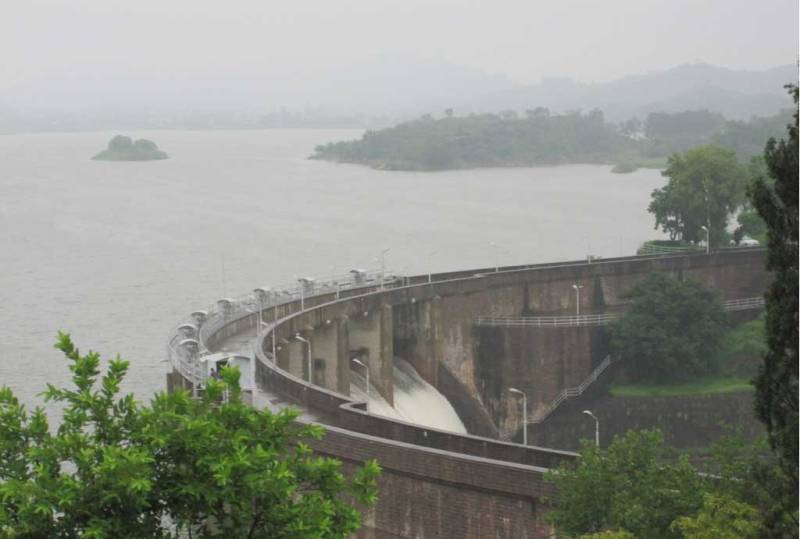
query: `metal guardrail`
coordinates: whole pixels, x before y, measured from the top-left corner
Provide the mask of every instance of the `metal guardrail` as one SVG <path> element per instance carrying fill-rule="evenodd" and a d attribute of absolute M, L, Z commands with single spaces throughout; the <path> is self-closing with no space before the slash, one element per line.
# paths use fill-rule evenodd
<path fill-rule="evenodd" d="M 551 403 L 537 411 L 533 416 L 529 417 L 526 425 L 536 425 L 541 423 L 547 419 L 562 403 L 568 399 L 578 397 L 584 393 L 603 373 L 608 367 L 617 361 L 612 359 L 610 355 L 605 357 L 603 361 L 595 367 L 583 381 L 577 386 L 563 389 Z M 515 430 L 503 432 L 501 438 L 508 438 L 514 434 Z"/>
<path fill-rule="evenodd" d="M 553 316 L 531 317 L 479 317 L 475 322 L 478 326 L 501 327 L 567 327 L 590 326 L 599 326 L 606 325 L 610 322 L 617 319 L 618 315 L 610 313 L 604 313 L 602 314 L 593 314 L 576 316 Z"/>
<path fill-rule="evenodd" d="M 600 313 L 596 314 L 565 316 L 517 317 L 480 317 L 476 319 L 475 324 L 484 327 L 569 327 L 592 326 L 604 326 L 620 318 L 623 314 L 617 313 Z M 748 298 L 729 300 L 722 302 L 724 310 L 728 312 L 758 309 L 765 307 L 765 301 L 763 297 Z"/>
<path fill-rule="evenodd" d="M 275 309 L 274 317 L 279 318 L 301 311 L 300 305 L 288 312 L 289 305 L 301 300 L 333 293 L 337 298 L 340 294 L 352 291 L 365 292 L 380 287 L 383 274 L 383 288 L 392 288 L 403 285 L 406 279 L 387 272 L 371 271 L 351 273 L 330 277 L 319 281 L 310 279 L 305 282 L 270 289 L 266 288 L 256 289 L 250 293 L 236 298 L 225 298 L 218 300 L 216 304 L 203 311 L 196 311 L 178 322 L 167 344 L 166 351 L 168 360 L 180 374 L 194 385 L 201 381 L 200 360 L 205 356 L 211 353 L 206 344 L 211 337 L 225 326 L 248 316 Z M 259 323 L 264 324 L 260 316 Z"/>
<path fill-rule="evenodd" d="M 724 309 L 729 312 L 764 308 L 766 304 L 764 297 L 752 297 L 754 298 L 749 298 L 730 300 L 723 302 Z"/>

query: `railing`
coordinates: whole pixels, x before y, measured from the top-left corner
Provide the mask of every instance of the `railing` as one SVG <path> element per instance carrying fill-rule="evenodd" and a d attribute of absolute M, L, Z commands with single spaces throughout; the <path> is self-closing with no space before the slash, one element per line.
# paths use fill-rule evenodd
<path fill-rule="evenodd" d="M 574 398 L 579 396 L 595 382 L 610 365 L 614 362 L 610 356 L 607 356 L 587 377 L 582 383 L 575 387 L 563 389 L 559 394 L 552 402 L 533 417 L 528 424 L 538 424 L 542 422 L 557 409 L 560 404 L 569 398 Z"/>
<path fill-rule="evenodd" d="M 257 289 L 250 293 L 236 298 L 224 298 L 204 311 L 198 311 L 180 321 L 167 343 L 167 358 L 175 369 L 194 386 L 201 381 L 200 360 L 211 352 L 206 344 L 211 336 L 227 325 L 254 314 L 258 315 L 258 325 L 264 324 L 261 314 L 270 309 L 276 309 L 275 318 L 280 318 L 301 310 L 299 306 L 293 307 L 289 313 L 289 305 L 302 299 L 310 299 L 318 295 L 333 294 L 337 297 L 341 294 L 356 291 L 360 293 L 379 288 L 383 279 L 383 288 L 391 288 L 402 285 L 406 279 L 387 272 L 367 271 L 359 274 L 348 273 L 319 280 L 309 281 L 305 284 L 295 284 L 269 289 Z"/>
<path fill-rule="evenodd" d="M 529 317 L 480 317 L 476 319 L 475 325 L 485 327 L 569 327 L 592 326 L 604 326 L 620 318 L 623 314 L 617 313 L 599 313 L 576 316 L 551 316 Z M 766 305 L 763 297 L 748 298 L 729 300 L 722 302 L 723 308 L 726 312 L 760 309 Z"/>
<path fill-rule="evenodd" d="M 705 246 L 679 246 L 655 245 L 648 243 L 646 243 L 638 249 L 637 253 L 641 255 L 666 254 L 677 254 L 689 252 L 705 252 Z"/>
<path fill-rule="evenodd" d="M 590 326 L 599 326 L 606 325 L 610 322 L 618 318 L 618 315 L 611 313 L 604 313 L 602 314 L 594 314 L 575 316 L 553 316 L 531 317 L 479 317 L 476 321 L 476 325 L 480 326 L 499 327 L 515 327 L 519 326 L 532 327 L 567 327 Z"/>
<path fill-rule="evenodd" d="M 728 312 L 765 308 L 765 299 L 762 297 L 753 297 L 749 298 L 730 300 L 723 302 L 724 309 Z"/>
<path fill-rule="evenodd" d="M 533 416 L 528 418 L 527 425 L 535 425 L 543 422 L 567 399 L 579 397 L 600 377 L 607 368 L 615 362 L 610 356 L 606 356 L 602 362 L 595 367 L 583 381 L 577 386 L 563 389 L 550 404 L 539 410 Z M 501 438 L 509 438 L 516 430 L 506 431 L 502 433 Z"/>

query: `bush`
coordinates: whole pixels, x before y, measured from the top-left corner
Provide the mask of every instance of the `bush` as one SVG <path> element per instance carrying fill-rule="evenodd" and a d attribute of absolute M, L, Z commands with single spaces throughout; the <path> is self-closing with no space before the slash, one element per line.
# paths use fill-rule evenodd
<path fill-rule="evenodd" d="M 344 537 L 358 529 L 361 517 L 351 503 L 374 504 L 378 464 L 370 461 L 348 481 L 341 472 L 338 460 L 314 456 L 302 439 L 322 436 L 321 427 L 296 424 L 296 412 L 272 413 L 245 405 L 240 398 L 238 369 L 222 370 L 222 380 L 210 380 L 201 399 L 192 399 L 186 391 L 157 395 L 149 406 L 142 406 L 129 395 L 117 397 L 129 363 L 120 359 L 110 361 L 107 372 L 98 382 L 100 361 L 97 353 L 80 354 L 67 335 L 61 333 L 57 347 L 69 358 L 74 388 L 47 387 L 46 399 L 64 404 L 63 420 L 54 434 L 41 407 L 29 414 L 8 388 L 0 388 L 0 537 L 123 537 L 127 538 L 182 537 L 323 538 Z"/>
<path fill-rule="evenodd" d="M 716 372 L 715 353 L 725 332 L 727 316 L 716 296 L 695 281 L 680 281 L 666 274 L 656 273 L 650 275 L 626 295 L 633 303 L 621 319 L 611 325 L 611 353 L 616 359 L 625 361 L 625 370 L 632 381 L 660 382 L 675 382 L 687 380 L 695 376 Z"/>

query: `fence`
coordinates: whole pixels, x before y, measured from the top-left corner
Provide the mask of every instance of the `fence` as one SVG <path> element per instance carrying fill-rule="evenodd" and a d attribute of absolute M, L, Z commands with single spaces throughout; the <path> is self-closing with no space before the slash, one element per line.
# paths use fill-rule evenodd
<path fill-rule="evenodd" d="M 621 317 L 621 313 L 602 313 L 576 316 L 552 316 L 530 317 L 480 317 L 475 320 L 475 325 L 483 327 L 568 327 L 591 326 L 605 326 Z M 729 312 L 756 309 L 762 309 L 765 305 L 764 297 L 747 298 L 722 301 L 723 309 Z"/>

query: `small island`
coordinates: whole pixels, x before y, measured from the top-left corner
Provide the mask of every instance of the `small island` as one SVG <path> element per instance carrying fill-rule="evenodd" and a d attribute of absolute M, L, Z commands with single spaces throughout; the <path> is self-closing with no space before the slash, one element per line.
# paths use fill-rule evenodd
<path fill-rule="evenodd" d="M 93 157 L 94 160 L 120 161 L 137 161 L 158 160 L 167 159 L 168 155 L 159 149 L 155 143 L 146 139 L 141 139 L 134 141 L 129 137 L 121 135 L 117 135 L 110 140 L 107 148 Z"/>

